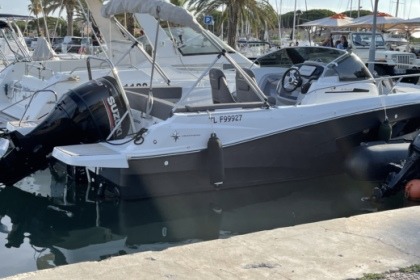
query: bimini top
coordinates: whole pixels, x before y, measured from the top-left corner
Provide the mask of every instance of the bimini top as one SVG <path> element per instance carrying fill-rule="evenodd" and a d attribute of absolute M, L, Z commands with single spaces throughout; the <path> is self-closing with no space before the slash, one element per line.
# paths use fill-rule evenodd
<path fill-rule="evenodd" d="M 193 15 L 183 8 L 164 1 L 158 0 L 144 0 L 140 1 L 136 0 L 121 0 L 117 1 L 109 1 L 103 5 L 102 10 L 102 15 L 107 18 L 112 16 L 116 14 L 127 13 L 142 13 L 149 14 L 155 17 L 177 24 L 184 25 L 190 27 L 196 31 L 201 33 L 202 28 L 196 20 Z M 157 12 L 159 9 L 159 13 Z"/>

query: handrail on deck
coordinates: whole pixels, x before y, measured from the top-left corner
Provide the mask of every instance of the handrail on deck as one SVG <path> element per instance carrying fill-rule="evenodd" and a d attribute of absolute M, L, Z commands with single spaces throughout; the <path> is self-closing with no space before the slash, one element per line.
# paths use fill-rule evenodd
<path fill-rule="evenodd" d="M 126 94 L 121 81 L 118 75 L 117 70 L 111 60 L 97 57 L 89 56 L 88 56 L 86 60 L 87 66 L 88 76 L 89 80 L 92 80 L 91 60 L 98 60 L 108 64 L 110 68 L 111 72 L 117 83 L 118 87 L 119 90 L 122 95 L 125 104 L 128 112 L 128 114 L 124 114 L 124 115 L 116 125 L 115 127 L 119 127 L 122 123 L 126 116 L 128 116 L 130 120 L 131 127 L 133 132 L 135 131 L 135 127 L 134 120 L 132 114 L 130 105 Z M 114 130 L 111 132 L 111 136 L 113 134 Z"/>
<path fill-rule="evenodd" d="M 47 89 L 44 89 L 36 91 L 28 98 L 30 98 L 29 102 L 25 108 L 25 109 L 19 121 L 19 127 L 21 123 L 22 122 L 24 117 L 28 110 L 35 96 L 41 92 L 51 92 L 53 95 L 55 99 L 55 103 L 57 103 L 58 99 L 58 95 L 57 94 L 54 90 Z"/>

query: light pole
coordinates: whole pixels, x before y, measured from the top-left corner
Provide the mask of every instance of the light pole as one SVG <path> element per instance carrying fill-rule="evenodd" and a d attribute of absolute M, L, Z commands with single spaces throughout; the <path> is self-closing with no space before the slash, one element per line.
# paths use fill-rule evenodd
<path fill-rule="evenodd" d="M 372 36 L 369 52 L 369 61 L 368 69 L 369 69 L 372 74 L 374 70 L 374 68 L 375 55 L 376 45 L 376 27 L 377 19 L 378 1 L 380 0 L 375 0 L 374 3 L 373 17 Z"/>

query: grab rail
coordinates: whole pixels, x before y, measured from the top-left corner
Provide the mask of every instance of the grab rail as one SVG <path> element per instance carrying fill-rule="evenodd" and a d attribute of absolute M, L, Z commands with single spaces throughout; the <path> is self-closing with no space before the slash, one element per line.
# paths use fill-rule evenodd
<path fill-rule="evenodd" d="M 119 127 L 127 115 L 129 116 L 130 122 L 133 132 L 135 131 L 135 127 L 134 120 L 132 114 L 130 105 L 121 81 L 117 72 L 117 70 L 112 62 L 108 59 L 107 59 L 96 57 L 89 56 L 86 60 L 89 80 L 92 80 L 91 61 L 92 60 L 98 60 L 108 64 L 110 68 L 111 72 L 117 83 L 119 91 L 121 92 L 123 99 L 127 109 L 128 114 L 124 114 L 124 115 L 116 125 L 115 127 Z M 111 136 L 113 134 L 114 130 L 111 132 Z"/>
<path fill-rule="evenodd" d="M 50 92 L 54 95 L 55 99 L 55 103 L 57 103 L 58 97 L 56 92 L 52 90 L 43 89 L 41 90 L 36 91 L 29 97 L 30 99 L 28 103 L 26 107 L 25 105 L 25 109 L 19 121 L 19 126 L 20 126 L 22 121 L 30 106 L 35 96 L 41 92 Z"/>

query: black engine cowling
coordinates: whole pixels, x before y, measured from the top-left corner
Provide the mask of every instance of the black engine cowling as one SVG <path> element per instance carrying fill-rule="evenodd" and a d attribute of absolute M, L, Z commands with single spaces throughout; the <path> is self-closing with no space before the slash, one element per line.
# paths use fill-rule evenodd
<path fill-rule="evenodd" d="M 13 184 L 30 174 L 38 170 L 44 169 L 48 166 L 49 156 L 55 146 L 85 143 L 94 143 L 106 140 L 110 134 L 121 120 L 127 109 L 115 79 L 111 77 L 103 77 L 89 82 L 69 91 L 60 99 L 55 107 L 43 121 L 25 136 L 18 131 L 6 132 L 4 137 L 10 140 L 9 149 L 0 160 L 0 182 L 9 185 Z M 110 139 L 120 139 L 126 136 L 130 125 L 129 118 L 124 118 Z"/>

